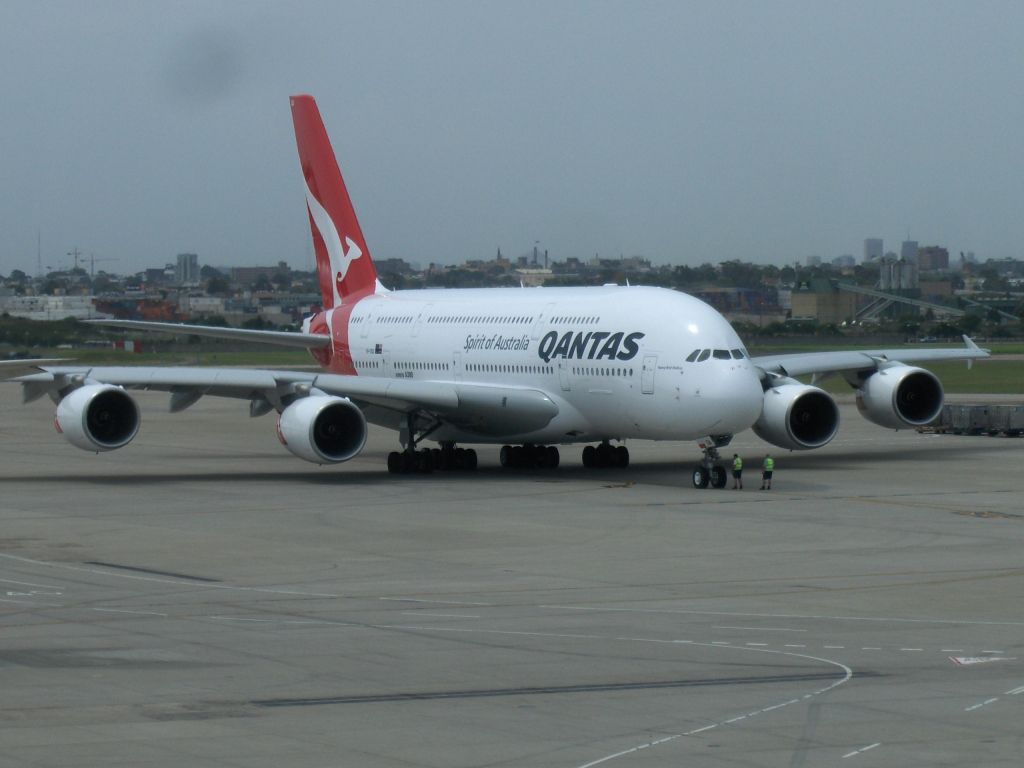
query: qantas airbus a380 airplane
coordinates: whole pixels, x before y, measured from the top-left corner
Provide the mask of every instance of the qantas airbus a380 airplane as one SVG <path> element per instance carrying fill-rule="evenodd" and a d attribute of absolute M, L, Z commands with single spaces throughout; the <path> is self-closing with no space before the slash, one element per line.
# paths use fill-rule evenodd
<path fill-rule="evenodd" d="M 249 400 L 251 416 L 277 411 L 277 437 L 291 453 L 317 464 L 344 463 L 363 450 L 368 422 L 397 430 L 404 450 L 388 455 L 391 473 L 476 467 L 476 453 L 457 444 L 498 444 L 504 466 L 557 467 L 560 445 L 583 443 L 582 463 L 595 467 L 628 465 L 629 455 L 623 440 L 697 440 L 704 457 L 692 470 L 695 487 L 723 487 L 727 478 L 716 451 L 748 427 L 773 446 L 808 450 L 826 445 L 836 435 L 840 414 L 830 394 L 792 377 L 842 375 L 855 391 L 861 415 L 884 428 L 909 428 L 930 422 L 942 408 L 943 390 L 935 375 L 910 363 L 939 359 L 974 359 L 988 356 L 965 336 L 965 348 L 828 352 L 751 358 L 730 324 L 716 310 L 683 292 L 645 287 L 547 288 L 387 291 L 380 283 L 314 99 L 303 94 L 290 99 L 323 300 L 323 310 L 307 320 L 301 333 L 275 332 L 131 321 L 99 321 L 112 326 L 248 340 L 308 348 L 325 371 L 321 373 L 217 368 L 48 366 L 21 378 L 26 402 L 47 394 L 57 404 L 56 427 L 74 446 L 96 452 L 122 448 L 137 435 L 141 412 L 127 389 L 169 391 L 171 411 L 182 411 L 207 394 Z M 422 447 L 428 439 L 440 447 Z"/>

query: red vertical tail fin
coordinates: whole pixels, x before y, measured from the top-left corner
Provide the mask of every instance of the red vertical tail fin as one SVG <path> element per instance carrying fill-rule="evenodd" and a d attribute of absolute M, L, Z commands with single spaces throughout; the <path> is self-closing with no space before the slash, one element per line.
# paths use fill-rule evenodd
<path fill-rule="evenodd" d="M 315 100 L 309 95 L 291 96 L 291 107 L 298 151 L 306 188 L 306 197 L 323 300 L 325 309 L 338 306 L 346 296 L 374 292 L 378 286 L 377 273 L 360 227 Z"/>

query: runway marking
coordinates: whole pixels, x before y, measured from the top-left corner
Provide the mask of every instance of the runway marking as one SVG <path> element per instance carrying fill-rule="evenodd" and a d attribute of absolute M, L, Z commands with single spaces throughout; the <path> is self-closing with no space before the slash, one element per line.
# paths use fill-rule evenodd
<path fill-rule="evenodd" d="M 866 650 L 864 651 L 873 650 L 882 650 L 881 647 L 862 647 L 861 650 Z"/>
<path fill-rule="evenodd" d="M 1005 651 L 997 650 L 984 650 L 984 649 L 980 652 L 988 654 L 1001 654 L 1005 653 Z"/>
<path fill-rule="evenodd" d="M 676 739 L 682 736 L 690 736 L 705 732 L 726 724 L 731 724 L 807 700 L 827 692 L 850 680 L 853 675 L 852 669 L 843 663 L 831 659 L 784 651 L 736 646 L 727 647 L 758 653 L 772 653 L 814 660 L 840 667 L 845 671 L 844 677 L 827 686 L 802 696 L 749 713 L 711 724 L 679 734 L 673 735 L 654 742 L 650 742 L 611 754 L 581 765 L 577 768 L 590 768 L 662 743 Z M 647 641 L 663 643 L 672 641 L 651 639 Z M 694 643 L 698 645 L 722 647 L 716 644 Z M 880 744 L 875 744 L 858 751 L 866 751 Z"/>
<path fill-rule="evenodd" d="M 107 608 L 92 608 L 91 610 L 99 612 L 117 613 L 137 615 L 150 615 L 154 616 L 167 617 L 169 614 L 149 611 Z"/>
<path fill-rule="evenodd" d="M 804 644 L 785 644 L 784 647 L 789 648 L 805 648 L 808 647 Z"/>
<path fill-rule="evenodd" d="M 899 650 L 903 652 L 920 652 L 924 650 L 921 648 L 900 648 Z"/>
<path fill-rule="evenodd" d="M 808 629 L 790 628 L 756 627 L 728 626 L 715 626 L 714 629 L 737 630 L 764 631 L 789 632 L 808 632 Z"/>
<path fill-rule="evenodd" d="M 586 764 L 579 768 L 590 768 L 613 759 L 638 752 L 644 749 L 656 746 L 660 744 L 680 738 L 682 734 L 678 734 L 672 736 L 646 743 L 600 759 Z"/>
<path fill-rule="evenodd" d="M 199 588 L 258 593 L 288 595 L 306 597 L 338 598 L 342 595 L 325 593 L 307 592 L 265 587 L 248 587 L 225 584 L 137 575 L 128 573 L 122 573 L 100 568 L 89 568 L 28 558 L 4 553 L 0 553 L 0 557 L 24 563 L 71 571 L 88 573 L 105 577 L 165 584 L 177 586 L 189 586 Z"/>
<path fill-rule="evenodd" d="M 63 590 L 66 588 L 62 586 L 45 585 L 28 582 L 19 581 L 8 579 L 0 579 L 0 582 L 5 583 L 14 584 L 22 586 L 38 587 L 38 588 L 54 590 Z"/>
<path fill-rule="evenodd" d="M 463 601 L 435 600 L 398 597 L 379 597 L 378 599 L 382 601 L 410 602 L 413 603 L 426 603 L 448 605 L 460 605 L 481 606 L 494 607 L 491 603 Z"/>
<path fill-rule="evenodd" d="M 809 614 L 783 614 L 715 611 L 688 609 L 657 609 L 562 605 L 554 604 L 544 604 L 535 607 L 546 609 L 589 611 L 648 613 L 675 615 L 699 615 L 792 619 L 877 622 L 977 626 L 1001 626 L 1024 627 L 1024 622 L 1009 621 L 979 620 L 927 619 L 890 617 L 840 616 Z"/>
<path fill-rule="evenodd" d="M 477 619 L 482 618 L 478 615 L 456 614 L 432 613 L 421 611 L 403 611 L 402 615 L 418 616 L 423 617 L 454 618 L 460 618 Z"/>
<path fill-rule="evenodd" d="M 825 645 L 824 648 L 827 649 L 845 649 L 845 646 L 831 645 Z"/>
<path fill-rule="evenodd" d="M 968 707 L 963 711 L 973 711 L 995 702 L 999 700 L 999 697 L 994 697 L 986 700 L 980 703 Z"/>
<path fill-rule="evenodd" d="M 749 643 L 745 643 L 745 645 L 753 647 L 765 647 L 769 644 L 765 643 L 747 642 Z"/>
<path fill-rule="evenodd" d="M 842 758 L 844 759 L 853 757 L 868 751 L 877 747 L 882 743 L 878 742 L 853 751 L 843 755 Z"/>
<path fill-rule="evenodd" d="M 1024 693 L 1024 686 L 1021 686 L 1005 692 L 1005 695 L 1016 695 Z"/>

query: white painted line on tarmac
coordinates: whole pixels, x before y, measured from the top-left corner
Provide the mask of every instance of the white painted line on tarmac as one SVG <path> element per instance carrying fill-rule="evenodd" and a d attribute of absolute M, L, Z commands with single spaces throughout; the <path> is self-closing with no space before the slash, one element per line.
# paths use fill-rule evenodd
<path fill-rule="evenodd" d="M 744 644 L 747 646 L 754 647 L 765 647 L 769 644 L 765 643 L 753 642 L 749 642 Z"/>
<path fill-rule="evenodd" d="M 681 735 L 677 734 L 634 747 L 612 755 L 609 755 L 581 766 L 578 768 L 591 768 L 602 763 L 658 745 L 673 740 L 680 738 Z"/>
<path fill-rule="evenodd" d="M 999 700 L 999 697 L 993 697 L 982 702 L 968 707 L 963 711 L 972 711 L 976 710 L 993 703 Z"/>
<path fill-rule="evenodd" d="M 34 587 L 53 590 L 63 590 L 66 588 L 62 586 L 45 585 L 39 584 L 8 579 L 0 579 L 0 583 L 16 584 L 17 585 Z"/>
<path fill-rule="evenodd" d="M 783 647 L 790 648 L 805 648 L 808 647 L 804 644 L 787 644 Z"/>
<path fill-rule="evenodd" d="M 924 650 L 921 648 L 901 648 L 898 650 L 906 652 L 920 652 Z"/>
<path fill-rule="evenodd" d="M 326 593 L 307 592 L 267 587 L 247 587 L 227 584 L 195 581 L 185 577 L 175 579 L 116 572 L 100 568 L 93 568 L 33 559 L 4 553 L 0 553 L 0 558 L 6 558 L 19 562 L 59 569 L 93 574 L 111 578 L 165 584 L 180 587 L 190 587 L 198 589 L 207 589 L 287 595 L 306 597 L 338 598 L 342 595 Z"/>
<path fill-rule="evenodd" d="M 109 608 L 92 608 L 93 611 L 101 612 L 114 613 L 137 615 L 147 615 L 163 617 L 167 617 L 168 614 L 159 612 Z"/>
<path fill-rule="evenodd" d="M 1024 626 L 1024 621 L 968 620 L 890 617 L 850 616 L 821 615 L 817 614 L 783 614 L 744 612 L 734 612 L 685 609 L 627 608 L 544 604 L 535 607 L 547 609 L 612 612 L 648 613 L 674 615 L 699 615 L 812 620 L 854 621 L 873 622 L 976 626 Z"/>
<path fill-rule="evenodd" d="M 964 652 L 964 649 L 940 649 L 940 652 L 945 653 L 960 653 Z"/>
<path fill-rule="evenodd" d="M 1005 653 L 1005 651 L 997 650 L 984 650 L 984 649 L 980 652 L 988 654 L 1001 654 Z"/>
<path fill-rule="evenodd" d="M 843 759 L 850 758 L 864 753 L 881 745 L 881 743 L 877 742 L 862 748 L 853 751 L 843 755 Z"/>
<path fill-rule="evenodd" d="M 379 597 L 378 599 L 382 601 L 387 601 L 434 604 L 451 605 L 490 606 L 494 604 L 480 602 L 445 600 L 422 599 L 401 597 Z"/>
<path fill-rule="evenodd" d="M 882 650 L 881 647 L 862 647 L 861 650 L 865 650 L 865 651 L 869 650 L 873 651 L 878 650 Z"/>
<path fill-rule="evenodd" d="M 845 649 L 845 646 L 837 645 L 825 645 L 824 648 L 827 649 Z"/>
<path fill-rule="evenodd" d="M 732 626 L 715 626 L 714 629 L 737 630 L 762 631 L 787 632 L 807 632 L 807 629 L 795 628 L 769 627 L 754 627 Z"/>
<path fill-rule="evenodd" d="M 477 619 L 482 618 L 478 615 L 458 614 L 435 613 L 422 611 L 403 611 L 401 615 L 406 615 L 422 617 L 453 618 L 458 618 Z"/>
<path fill-rule="evenodd" d="M 1005 695 L 1018 695 L 1024 693 L 1024 686 L 1020 686 L 1009 691 L 1005 692 Z"/>

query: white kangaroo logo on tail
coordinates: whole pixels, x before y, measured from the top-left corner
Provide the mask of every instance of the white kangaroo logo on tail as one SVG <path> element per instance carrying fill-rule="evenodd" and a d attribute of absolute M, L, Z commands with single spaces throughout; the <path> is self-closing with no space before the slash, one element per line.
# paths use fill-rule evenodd
<path fill-rule="evenodd" d="M 340 287 L 352 262 L 363 255 L 362 251 L 354 241 L 346 235 L 345 242 L 347 249 L 342 245 L 341 240 L 332 218 L 319 202 L 310 190 L 307 181 L 306 186 L 306 198 L 309 211 L 327 249 L 332 272 L 335 277 L 333 282 L 334 306 L 341 305 Z"/>

